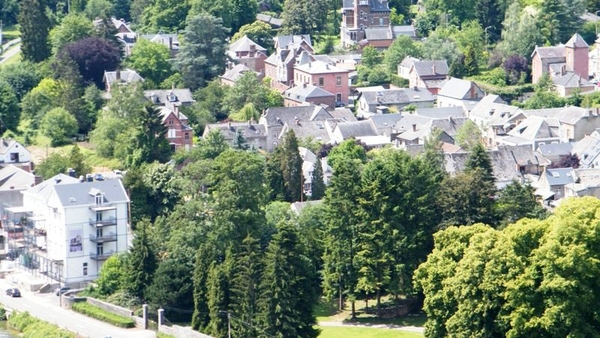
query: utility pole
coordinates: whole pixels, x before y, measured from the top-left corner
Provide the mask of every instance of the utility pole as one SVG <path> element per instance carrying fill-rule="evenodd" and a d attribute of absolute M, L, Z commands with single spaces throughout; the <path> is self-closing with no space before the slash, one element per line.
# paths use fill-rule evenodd
<path fill-rule="evenodd" d="M 484 29 L 485 37 L 485 41 L 486 49 L 487 51 L 488 46 L 489 42 L 488 44 L 488 29 L 493 28 L 492 26 L 489 26 Z"/>
<path fill-rule="evenodd" d="M 231 338 L 231 315 L 229 311 L 227 311 L 228 325 L 228 338 Z"/>

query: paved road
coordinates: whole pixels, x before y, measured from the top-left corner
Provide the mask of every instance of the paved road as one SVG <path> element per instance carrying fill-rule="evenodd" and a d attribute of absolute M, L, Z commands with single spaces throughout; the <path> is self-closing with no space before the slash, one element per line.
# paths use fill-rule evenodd
<path fill-rule="evenodd" d="M 9 46 L 7 45 L 11 45 L 8 43 L 3 46 L 7 46 L 9 47 L 2 47 L 5 52 L 0 55 L 0 64 L 1 64 L 8 60 L 13 56 L 19 53 L 20 53 L 20 48 L 21 44 L 20 43 L 20 39 L 18 39 L 19 43 L 15 46 L 13 45 Z"/>
<path fill-rule="evenodd" d="M 122 329 L 63 308 L 59 308 L 59 298 L 52 293 L 46 294 L 33 293 L 25 291 L 21 288 L 22 297 L 18 298 L 13 298 L 6 296 L 4 291 L 12 286 L 10 281 L 6 279 L 0 279 L 0 303 L 10 308 L 20 311 L 27 311 L 32 315 L 43 320 L 57 325 L 70 331 L 75 332 L 83 336 L 93 338 L 104 338 L 108 337 L 117 338 L 156 338 L 155 331 L 136 329 Z"/>
<path fill-rule="evenodd" d="M 390 324 L 365 324 L 349 322 L 331 321 L 318 322 L 318 326 L 331 327 L 353 327 L 376 328 L 380 328 L 413 332 L 424 333 L 424 327 L 409 326 L 405 326 Z"/>

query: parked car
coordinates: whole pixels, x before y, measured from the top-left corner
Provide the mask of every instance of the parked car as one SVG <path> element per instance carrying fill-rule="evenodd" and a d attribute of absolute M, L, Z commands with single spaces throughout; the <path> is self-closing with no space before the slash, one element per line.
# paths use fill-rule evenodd
<path fill-rule="evenodd" d="M 96 181 L 103 181 L 104 179 L 103 175 L 99 173 L 96 173 L 94 177 Z"/>
<path fill-rule="evenodd" d="M 57 288 L 55 291 L 56 296 L 62 295 L 63 294 L 72 289 L 69 287 L 63 287 L 61 288 Z"/>
<path fill-rule="evenodd" d="M 21 297 L 21 295 L 20 291 L 16 288 L 10 288 L 6 290 L 6 295 L 10 296 L 11 297 Z"/>

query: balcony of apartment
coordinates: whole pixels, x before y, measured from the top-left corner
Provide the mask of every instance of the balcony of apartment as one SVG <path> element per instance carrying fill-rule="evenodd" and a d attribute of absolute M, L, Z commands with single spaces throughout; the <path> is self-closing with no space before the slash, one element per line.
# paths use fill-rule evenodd
<path fill-rule="evenodd" d="M 99 212 L 115 210 L 118 208 L 114 205 L 96 205 L 94 206 L 90 206 L 90 210 L 94 212 Z"/>
<path fill-rule="evenodd" d="M 110 234 L 105 234 L 101 236 L 90 235 L 90 241 L 101 244 L 102 243 L 109 242 L 113 242 L 117 240 L 117 234 L 115 233 L 108 233 Z"/>
<path fill-rule="evenodd" d="M 90 252 L 90 259 L 98 261 L 105 260 L 112 256 L 115 252 L 114 250 L 110 250 L 112 251 L 104 252 Z"/>
<path fill-rule="evenodd" d="M 90 218 L 88 223 L 92 226 L 100 227 L 111 226 L 116 226 L 117 224 L 117 218 L 115 217 L 104 217 L 100 218 L 93 218 L 95 219 Z"/>

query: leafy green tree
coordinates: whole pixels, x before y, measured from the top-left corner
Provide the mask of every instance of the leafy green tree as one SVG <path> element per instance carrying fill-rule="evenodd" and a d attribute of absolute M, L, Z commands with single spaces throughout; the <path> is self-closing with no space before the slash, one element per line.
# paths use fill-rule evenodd
<path fill-rule="evenodd" d="M 156 84 L 160 84 L 173 73 L 172 72 L 169 60 L 171 57 L 168 49 L 164 44 L 155 43 L 145 39 L 140 39 L 134 46 L 129 57 L 126 59 L 126 64 L 137 71 L 144 79 L 149 80 Z"/>
<path fill-rule="evenodd" d="M 88 0 L 84 11 L 86 16 L 90 19 L 94 20 L 101 17 L 106 17 L 112 15 L 113 11 L 113 5 L 110 0 Z"/>
<path fill-rule="evenodd" d="M 229 111 L 230 115 L 241 110 L 245 106 L 248 104 L 252 104 L 257 112 L 261 112 L 268 108 L 273 107 L 273 102 L 270 102 L 270 97 L 269 95 L 273 90 L 261 82 L 256 73 L 252 72 L 245 72 L 238 80 L 225 94 L 223 102 Z M 275 102 L 276 106 L 280 106 L 283 104 L 282 99 Z"/>
<path fill-rule="evenodd" d="M 150 7 L 155 2 L 152 0 L 131 0 L 130 13 L 132 20 L 136 23 L 141 23 L 142 21 L 142 16 L 145 9 Z"/>
<path fill-rule="evenodd" d="M 99 88 L 103 89 L 105 85 L 103 81 L 104 70 L 114 70 L 118 68 L 121 61 L 120 50 L 118 46 L 107 40 L 97 37 L 88 37 L 67 45 L 59 54 L 59 58 L 65 62 L 69 59 L 75 62 L 78 70 L 84 81 L 92 82 Z"/>
<path fill-rule="evenodd" d="M 545 39 L 546 43 L 553 45 L 566 42 L 573 34 L 580 29 L 583 23 L 581 17 L 585 12 L 585 5 L 584 1 L 578 0 L 564 0 L 556 1 L 542 0 L 540 4 L 539 20 L 540 26 L 540 30 Z"/>
<path fill-rule="evenodd" d="M 74 13 L 66 16 L 59 25 L 55 27 L 50 31 L 49 36 L 50 43 L 52 47 L 52 53 L 56 55 L 65 45 L 75 42 L 84 38 L 92 36 L 94 29 L 92 22 L 84 16 L 78 13 Z"/>
<path fill-rule="evenodd" d="M 517 181 L 513 181 L 498 192 L 498 197 L 496 201 L 498 214 L 501 219 L 503 224 L 509 224 L 514 223 L 521 219 L 526 217 L 543 219 L 547 216 L 547 212 L 538 202 L 534 193 L 535 189 L 528 184 L 523 184 Z"/>
<path fill-rule="evenodd" d="M 49 179 L 58 174 L 62 173 L 66 173 L 68 168 L 69 162 L 69 157 L 61 152 L 53 152 L 40 163 L 36 167 L 36 174 L 41 176 L 45 179 Z"/>
<path fill-rule="evenodd" d="M 483 63 L 485 60 L 485 55 L 487 47 L 485 44 L 485 35 L 484 28 L 475 20 L 471 21 L 463 22 L 461 29 L 453 34 L 451 36 L 462 53 L 466 55 L 472 54 L 477 63 Z"/>
<path fill-rule="evenodd" d="M 244 36 L 248 36 L 247 37 L 261 46 L 268 49 L 272 48 L 273 41 L 272 40 L 273 35 L 271 26 L 269 24 L 262 21 L 257 20 L 255 21 L 241 26 L 231 39 L 231 43 L 235 42 Z"/>
<path fill-rule="evenodd" d="M 231 282 L 231 308 L 233 312 L 240 321 L 232 321 L 232 333 L 240 337 L 256 337 L 258 333 L 256 329 L 258 322 L 258 316 L 259 310 L 257 305 L 259 301 L 260 291 L 260 284 L 263 272 L 263 253 L 258 240 L 249 236 L 243 240 L 240 253 L 237 255 L 235 264 L 233 270 L 233 276 Z"/>
<path fill-rule="evenodd" d="M 283 8 L 282 18 L 283 20 L 282 31 L 286 34 L 309 34 L 313 35 L 322 31 L 325 27 L 327 20 L 327 7 L 328 5 L 326 1 L 312 0 L 285 0 Z"/>
<path fill-rule="evenodd" d="M 588 94 L 584 96 L 581 107 L 582 106 L 583 107 L 589 108 L 594 107 L 600 107 L 600 92 L 593 92 L 595 93 Z"/>
<path fill-rule="evenodd" d="M 453 77 L 460 78 L 464 77 L 467 73 L 465 63 L 465 55 L 461 54 L 459 54 L 455 60 L 450 64 L 449 73 L 449 75 Z"/>
<path fill-rule="evenodd" d="M 365 163 L 367 159 L 365 148 L 355 139 L 351 138 L 351 139 L 346 140 L 334 147 L 328 155 L 328 164 L 335 169 L 338 161 L 347 160 L 353 159 L 360 160 L 360 162 Z"/>
<path fill-rule="evenodd" d="M 481 142 L 482 138 L 482 133 L 480 128 L 471 120 L 467 120 L 457 131 L 455 138 L 455 143 L 465 150 L 469 150 Z"/>
<path fill-rule="evenodd" d="M 134 133 L 131 138 L 131 143 L 129 147 L 126 163 L 128 167 L 140 165 L 142 163 L 150 163 L 156 161 L 163 163 L 167 162 L 172 152 L 171 148 L 166 137 L 167 133 L 167 127 L 163 124 L 160 109 L 147 106 L 139 111 L 140 114 L 136 117 L 135 122 L 137 126 Z"/>
<path fill-rule="evenodd" d="M 147 298 L 152 306 L 166 308 L 165 316 L 171 320 L 178 321 L 189 321 L 191 316 L 188 312 L 193 309 L 193 290 L 192 283 L 193 265 L 188 261 L 177 256 L 173 257 L 169 257 L 160 261 L 154 273 L 151 283 L 146 292 Z M 183 312 L 179 309 L 185 310 Z"/>
<path fill-rule="evenodd" d="M 378 50 L 371 46 L 367 46 L 363 49 L 362 53 L 361 64 L 367 67 L 373 67 L 381 63 L 382 56 L 380 52 Z"/>
<path fill-rule="evenodd" d="M 303 161 L 298 150 L 298 142 L 294 132 L 290 130 L 285 136 L 281 145 L 281 171 L 283 176 L 284 186 L 284 200 L 290 202 L 301 200 L 303 197 L 303 186 L 302 182 L 304 181 L 302 170 L 302 165 Z"/>
<path fill-rule="evenodd" d="M 153 277 L 157 267 L 157 258 L 153 248 L 147 235 L 147 230 L 150 226 L 150 223 L 147 219 L 140 222 L 135 226 L 138 230 L 135 234 L 131 250 L 127 259 L 127 273 L 126 280 L 127 282 L 125 286 L 131 294 L 141 299 L 145 299 L 145 294 L 146 290 L 153 281 Z"/>
<path fill-rule="evenodd" d="M 505 18 L 503 22 L 502 39 L 498 46 L 499 50 L 503 51 L 505 56 L 518 55 L 531 60 L 531 54 L 537 45 L 543 45 L 544 39 L 538 26 L 540 20 L 538 16 L 531 16 L 528 11 L 524 11 L 520 2 L 517 1 L 510 4 L 507 9 Z"/>
<path fill-rule="evenodd" d="M 421 44 L 422 56 L 425 58 L 432 60 L 447 60 L 448 65 L 452 65 L 458 59 L 461 54 L 460 50 L 455 41 L 435 31 Z M 456 77 L 459 77 L 459 75 L 452 75 Z M 460 73 L 461 77 L 463 73 Z"/>
<path fill-rule="evenodd" d="M 218 121 L 226 119 L 229 115 L 229 111 L 225 106 L 224 99 L 228 96 L 227 93 L 230 89 L 230 86 L 222 86 L 219 79 L 215 79 L 209 82 L 208 82 L 206 86 L 197 90 L 194 94 L 194 98 L 196 101 L 193 105 L 193 111 L 207 111 Z"/>
<path fill-rule="evenodd" d="M 22 114 L 23 118 L 24 118 L 34 121 L 34 127 L 38 127 L 35 122 L 40 121 L 49 110 L 60 105 L 60 89 L 59 82 L 53 79 L 45 78 L 34 88 L 23 97 L 21 104 Z"/>
<path fill-rule="evenodd" d="M 18 21 L 20 26 L 21 40 L 21 51 L 24 60 L 30 61 L 36 63 L 40 62 L 46 59 L 50 56 L 50 50 L 48 42 L 48 37 L 51 23 L 46 14 L 44 0 L 24 0 L 20 2 Z"/>
<path fill-rule="evenodd" d="M 317 158 L 317 161 L 315 162 L 313 171 L 311 179 L 311 197 L 310 195 L 311 200 L 319 200 L 323 198 L 325 194 L 325 188 L 326 190 L 324 179 L 322 163 L 320 158 Z"/>
<path fill-rule="evenodd" d="M 146 31 L 159 31 L 159 30 L 176 33 L 185 28 L 186 18 L 190 9 L 189 3 L 186 1 L 170 0 L 157 0 L 152 2 L 143 10 L 140 23 Z"/>
<path fill-rule="evenodd" d="M 77 121 L 73 115 L 63 108 L 54 108 L 47 113 L 42 120 L 41 125 L 42 133 L 51 139 L 51 144 L 53 147 L 69 143 L 71 142 L 71 137 L 75 136 L 78 130 Z"/>
<path fill-rule="evenodd" d="M 0 131 L 5 132 L 7 128 L 11 130 L 15 131 L 19 124 L 20 118 L 20 112 L 18 99 L 13 90 L 10 84 L 6 81 L 0 81 L 0 121 L 2 122 L 0 125 Z"/>
<path fill-rule="evenodd" d="M 505 16 L 506 6 L 506 2 L 502 0 L 478 0 L 475 4 L 475 16 L 481 27 L 487 28 L 485 32 L 487 43 L 495 43 L 500 37 L 502 22 Z"/>
<path fill-rule="evenodd" d="M 232 16 L 231 32 L 238 32 L 242 26 L 252 23 L 256 20 L 256 16 L 258 9 L 258 5 L 256 0 L 231 0 L 231 18 Z"/>
<path fill-rule="evenodd" d="M 467 76 L 471 76 L 479 74 L 479 68 L 478 64 L 477 57 L 473 48 L 469 48 L 466 53 L 465 56 L 465 71 L 464 75 Z"/>
<path fill-rule="evenodd" d="M 119 19 L 124 19 L 128 23 L 131 19 L 130 11 L 131 9 L 132 0 L 111 0 L 113 7 L 113 13 L 115 17 Z"/>
<path fill-rule="evenodd" d="M 213 159 L 217 157 L 229 148 L 220 130 L 211 130 L 206 136 L 201 139 L 197 147 L 193 150 L 194 156 L 200 159 Z"/>
<path fill-rule="evenodd" d="M 191 5 L 191 9 L 189 13 L 189 17 L 198 15 L 202 13 L 207 13 L 216 18 L 221 18 L 223 26 L 227 28 L 232 28 L 232 22 L 235 20 L 232 16 L 232 2 L 224 0 L 192 0 Z"/>
<path fill-rule="evenodd" d="M 103 264 L 98 277 L 95 282 L 97 285 L 97 290 L 100 295 L 107 296 L 114 294 L 117 291 L 122 289 L 125 285 L 125 280 L 127 273 L 127 266 L 125 254 L 116 254 L 108 258 Z"/>
<path fill-rule="evenodd" d="M 384 58 L 384 63 L 387 67 L 388 71 L 395 73 L 397 72 L 397 66 L 406 56 L 419 57 L 421 56 L 421 51 L 420 47 L 414 40 L 407 36 L 403 35 L 397 37 L 385 53 Z"/>
<path fill-rule="evenodd" d="M 19 5 L 17 0 L 3 0 L 0 4 L 0 20 L 6 25 L 12 25 L 17 23 L 17 18 L 19 11 Z"/>
<path fill-rule="evenodd" d="M 172 164 L 152 163 L 145 167 L 144 168 L 144 172 L 143 181 L 146 187 L 148 187 L 146 198 L 147 198 L 147 203 L 152 206 L 152 212 L 150 215 L 150 220 L 153 221 L 160 215 L 167 215 L 174 209 L 180 198 L 179 188 L 176 182 L 176 172 Z"/>
<path fill-rule="evenodd" d="M 74 169 L 77 175 L 81 175 L 85 176 L 87 174 L 91 172 L 91 167 L 86 163 L 83 155 L 80 150 L 79 146 L 76 143 L 71 150 L 69 156 L 68 161 L 70 168 Z"/>
<path fill-rule="evenodd" d="M 229 30 L 223 27 L 221 19 L 212 16 L 204 13 L 193 17 L 188 18 L 184 35 L 185 44 L 182 45 L 180 52 L 177 56 L 177 64 L 182 75 L 183 80 L 186 86 L 195 91 L 209 81 L 222 73 L 225 67 L 226 60 L 225 55 L 226 48 L 225 39 Z"/>
<path fill-rule="evenodd" d="M 554 85 L 551 79 L 548 74 L 544 74 L 538 81 L 538 82 L 534 87 L 534 93 L 525 103 L 524 108 L 529 109 L 556 108 L 565 106 L 566 102 L 564 98 L 559 97 L 557 93 L 554 90 Z"/>
<path fill-rule="evenodd" d="M 343 311 L 345 301 L 349 300 L 351 304 L 352 318 L 356 315 L 355 308 L 358 267 L 356 263 L 357 227 L 360 221 L 357 214 L 361 193 L 360 178 L 360 161 L 353 158 L 340 157 L 334 166 L 334 171 L 331 183 L 326 192 L 324 203 L 326 212 L 323 216 L 326 221 L 326 225 L 323 236 L 323 293 L 327 299 L 338 299 L 338 308 Z"/>
<path fill-rule="evenodd" d="M 318 300 L 318 296 L 315 289 L 311 286 L 311 282 L 315 275 L 314 269 L 305 255 L 299 239 L 297 229 L 291 224 L 282 221 L 267 250 L 264 262 L 264 272 L 260 287 L 261 293 L 259 300 L 259 306 L 261 326 L 268 335 L 279 337 L 317 337 L 320 331 L 313 326 L 317 323 L 311 310 Z"/>
<path fill-rule="evenodd" d="M 0 73 L 0 81 L 6 81 L 11 87 L 16 96 L 17 100 L 20 102 L 27 93 L 37 86 L 41 79 L 41 77 L 35 65 L 29 62 L 18 62 L 20 63 L 6 65 L 1 68 Z"/>

